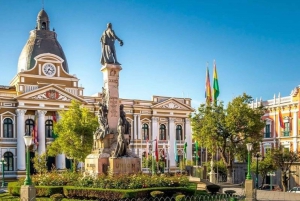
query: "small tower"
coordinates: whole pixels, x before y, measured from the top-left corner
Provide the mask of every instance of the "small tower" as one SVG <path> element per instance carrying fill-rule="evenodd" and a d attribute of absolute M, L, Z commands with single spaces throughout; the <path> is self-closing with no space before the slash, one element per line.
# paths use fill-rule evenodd
<path fill-rule="evenodd" d="M 50 28 L 50 23 L 49 18 L 47 14 L 43 8 L 38 14 L 37 19 L 37 30 L 48 30 L 49 32 Z"/>

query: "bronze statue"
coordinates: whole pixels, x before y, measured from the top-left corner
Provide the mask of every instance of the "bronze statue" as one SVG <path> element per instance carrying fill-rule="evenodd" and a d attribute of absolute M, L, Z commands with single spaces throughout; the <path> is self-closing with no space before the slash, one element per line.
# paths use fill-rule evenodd
<path fill-rule="evenodd" d="M 101 59 L 101 63 L 102 65 L 109 64 L 116 64 L 120 65 L 117 60 L 115 47 L 114 42 L 115 44 L 115 40 L 118 40 L 120 44 L 120 46 L 123 46 L 123 41 L 115 35 L 115 34 L 112 28 L 112 24 L 108 22 L 107 27 L 107 28 L 103 33 L 101 37 L 102 53 Z"/>
<path fill-rule="evenodd" d="M 118 123 L 118 130 L 117 145 L 114 152 L 113 157 L 114 158 L 125 156 L 127 155 L 127 151 L 128 143 L 126 139 L 124 137 L 125 128 L 124 127 L 122 118 L 120 116 Z"/>
<path fill-rule="evenodd" d="M 122 103 L 120 106 L 120 117 L 122 120 L 122 125 L 124 126 L 125 132 L 124 130 L 125 134 L 129 134 L 130 136 L 130 132 L 131 126 L 129 122 L 128 122 L 126 118 L 126 114 L 124 110 L 124 106 Z"/>

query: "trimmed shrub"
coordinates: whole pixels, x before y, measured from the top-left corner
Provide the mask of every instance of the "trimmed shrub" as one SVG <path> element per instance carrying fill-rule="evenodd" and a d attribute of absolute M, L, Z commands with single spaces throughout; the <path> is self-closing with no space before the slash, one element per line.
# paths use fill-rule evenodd
<path fill-rule="evenodd" d="M 159 198 L 163 197 L 164 193 L 165 192 L 159 191 L 153 191 L 149 194 L 154 198 Z"/>
<path fill-rule="evenodd" d="M 59 186 L 35 186 L 36 190 L 36 196 L 39 197 L 48 197 L 54 194 L 58 194 L 56 193 L 62 194 L 63 192 L 63 187 Z M 9 194 L 13 195 L 14 196 L 20 196 L 20 191 L 21 187 L 19 183 L 17 182 L 11 182 L 9 183 L 8 184 L 8 190 Z"/>
<path fill-rule="evenodd" d="M 54 194 L 50 196 L 50 199 L 53 201 L 60 201 L 65 197 L 61 194 Z"/>
<path fill-rule="evenodd" d="M 19 196 L 20 194 L 20 190 L 21 186 L 20 185 L 18 182 L 9 182 L 8 185 L 8 190 L 9 194 L 15 196 Z"/>
<path fill-rule="evenodd" d="M 219 192 L 220 188 L 221 187 L 215 184 L 209 184 L 211 185 L 207 185 L 206 187 L 208 191 L 212 194 L 217 194 L 215 193 Z"/>
<path fill-rule="evenodd" d="M 184 195 L 180 194 L 182 195 L 178 195 L 175 197 L 175 201 L 183 201 L 185 197 L 185 195 Z"/>

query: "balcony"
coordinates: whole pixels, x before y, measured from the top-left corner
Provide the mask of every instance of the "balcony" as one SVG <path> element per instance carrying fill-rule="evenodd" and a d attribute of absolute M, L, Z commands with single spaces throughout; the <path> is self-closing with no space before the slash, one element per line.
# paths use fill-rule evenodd
<path fill-rule="evenodd" d="M 271 133 L 270 132 L 266 132 L 265 134 L 264 132 L 264 138 L 271 138 Z"/>
<path fill-rule="evenodd" d="M 289 137 L 290 135 L 290 131 L 283 131 L 284 136 L 283 134 L 284 137 Z"/>

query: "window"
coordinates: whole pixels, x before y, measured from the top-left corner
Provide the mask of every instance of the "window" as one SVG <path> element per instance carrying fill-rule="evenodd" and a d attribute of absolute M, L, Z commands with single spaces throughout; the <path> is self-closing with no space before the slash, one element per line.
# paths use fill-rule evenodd
<path fill-rule="evenodd" d="M 149 131 L 148 124 L 143 124 L 142 131 L 143 129 L 143 140 L 149 140 Z"/>
<path fill-rule="evenodd" d="M 289 136 L 290 134 L 290 126 L 289 122 L 284 122 L 284 124 L 285 128 L 283 132 L 284 134 L 284 136 Z"/>
<path fill-rule="evenodd" d="M 32 135 L 34 131 L 34 128 L 35 124 L 33 120 L 31 119 L 27 119 L 25 122 L 25 134 L 28 135 Z"/>
<path fill-rule="evenodd" d="M 6 138 L 13 138 L 13 121 L 9 118 L 5 118 L 3 122 L 3 137 Z"/>
<path fill-rule="evenodd" d="M 264 137 L 266 138 L 270 138 L 271 137 L 270 124 L 267 124 L 265 127 L 265 136 Z"/>
<path fill-rule="evenodd" d="M 176 140 L 183 140 L 182 132 L 182 128 L 181 125 L 177 125 L 176 128 Z"/>
<path fill-rule="evenodd" d="M 164 124 L 161 124 L 160 127 L 160 132 L 159 139 L 162 140 L 166 140 L 166 128 Z"/>
<path fill-rule="evenodd" d="M 13 159 L 13 154 L 10 152 L 5 152 L 4 155 L 4 159 L 6 163 L 4 166 L 4 171 L 12 171 L 14 170 Z"/>
<path fill-rule="evenodd" d="M 45 134 L 47 138 L 52 138 L 53 125 L 53 121 L 51 120 L 47 120 L 45 123 Z"/>

